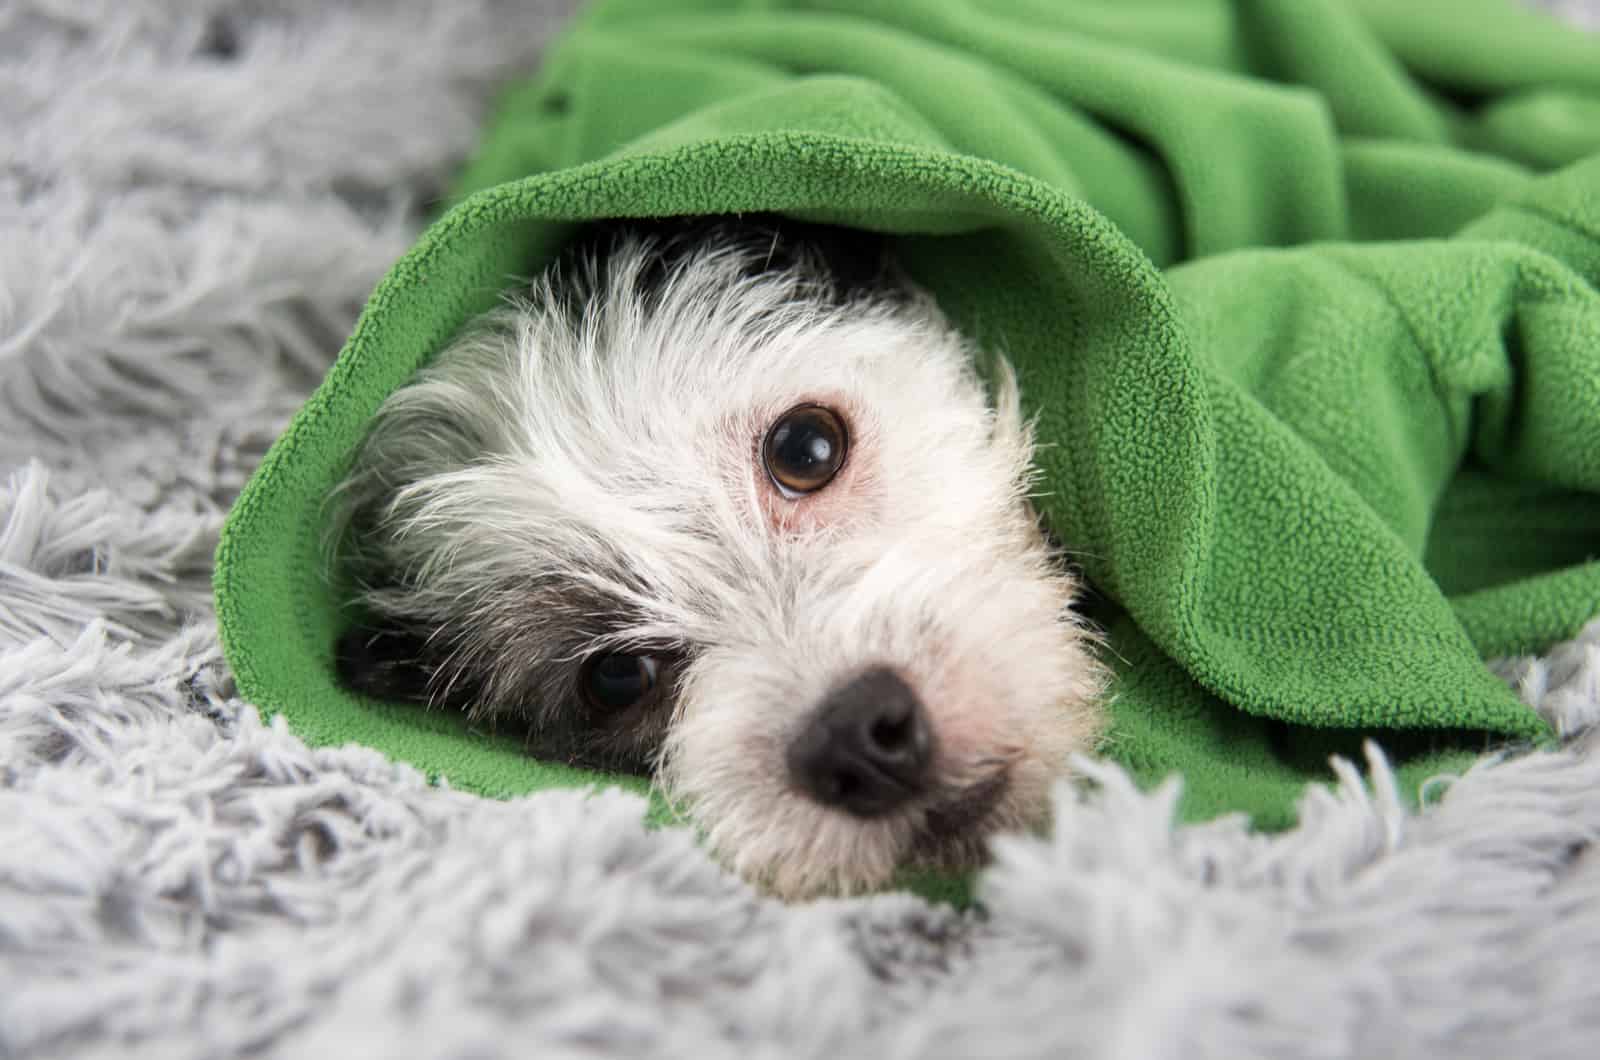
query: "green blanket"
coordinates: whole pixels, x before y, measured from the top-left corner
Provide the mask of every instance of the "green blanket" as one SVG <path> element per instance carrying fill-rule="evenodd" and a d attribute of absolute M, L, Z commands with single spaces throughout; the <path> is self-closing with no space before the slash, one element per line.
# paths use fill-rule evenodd
<path fill-rule="evenodd" d="M 348 585 L 321 577 L 321 504 L 378 404 L 516 276 L 532 274 L 589 218 L 767 211 L 893 233 L 897 256 L 969 334 L 1013 359 L 1042 436 L 1043 510 L 1084 566 L 1117 672 L 1109 753 L 1148 782 L 1182 771 L 1189 817 L 1240 809 L 1268 828 L 1289 822 L 1302 787 L 1371 734 L 1402 759 L 1407 787 L 1494 744 L 1544 740 L 1547 728 L 1482 664 L 1484 656 L 1542 649 L 1600 613 L 1600 39 L 1497 0 L 608 0 L 592 7 L 551 52 L 539 77 L 509 93 L 451 207 L 381 282 L 329 376 L 268 455 L 225 526 L 215 574 L 222 635 L 242 693 L 316 743 L 366 743 L 463 787 L 499 796 L 595 780 L 437 712 L 355 698 L 335 687 L 331 659 Z"/>

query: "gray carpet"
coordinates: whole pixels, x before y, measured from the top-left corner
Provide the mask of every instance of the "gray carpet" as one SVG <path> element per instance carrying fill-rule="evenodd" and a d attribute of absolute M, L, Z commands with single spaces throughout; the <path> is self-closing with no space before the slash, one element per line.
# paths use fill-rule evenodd
<path fill-rule="evenodd" d="M 1593 1057 L 1600 1025 L 1600 739 L 1576 736 L 1565 750 L 1487 764 L 1440 790 L 1420 815 L 1400 811 L 1381 757 L 1347 768 L 1341 786 L 1309 796 L 1297 831 L 1265 839 L 1228 822 L 1174 829 L 1171 790 L 1141 795 L 1111 766 L 1092 795 L 1063 790 L 1052 838 L 1005 840 L 980 889 L 985 913 L 958 914 L 901 894 L 784 908 L 725 876 L 683 833 L 645 833 L 636 797 L 551 793 L 502 804 L 438 788 L 362 749 L 311 750 L 235 696 L 216 644 L 208 587 L 210 554 L 226 507 L 282 423 L 331 361 L 372 283 L 413 238 L 428 204 L 472 142 L 494 83 L 534 63 L 557 5 L 469 0 L 326 4 L 313 0 L 12 0 L 0 3 L 0 845 L 0 1056 L 772 1057 Z M 1574 734 L 1600 715 L 1600 626 L 1581 640 L 1503 669 L 1531 704 Z M 1557 5 L 1600 24 L 1595 1 Z"/>

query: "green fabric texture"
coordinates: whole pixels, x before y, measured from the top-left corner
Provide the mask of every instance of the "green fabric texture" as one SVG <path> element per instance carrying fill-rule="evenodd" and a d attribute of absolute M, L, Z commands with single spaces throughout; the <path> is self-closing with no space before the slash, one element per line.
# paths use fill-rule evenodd
<path fill-rule="evenodd" d="M 538 77 L 508 92 L 451 206 L 379 285 L 335 366 L 265 459 L 226 523 L 215 584 L 223 639 L 242 694 L 316 744 L 366 743 L 460 787 L 498 796 L 612 779 L 528 757 L 512 738 L 470 730 L 459 716 L 355 698 L 336 687 L 331 662 L 348 586 L 322 578 L 322 504 L 379 404 L 507 286 L 541 268 L 583 220 L 766 210 L 891 233 L 898 257 L 966 332 L 1013 361 L 1041 434 L 1042 510 L 1085 569 L 1116 672 L 1108 752 L 1147 782 L 1181 771 L 1189 818 L 1242 810 L 1265 828 L 1290 823 L 1297 794 L 1369 734 L 1400 758 L 1407 788 L 1496 744 L 1545 740 L 1547 729 L 1481 662 L 1486 655 L 1543 649 L 1600 613 L 1600 38 L 1492 0 L 1011 0 L 608 0 L 591 7 L 550 52 Z"/>

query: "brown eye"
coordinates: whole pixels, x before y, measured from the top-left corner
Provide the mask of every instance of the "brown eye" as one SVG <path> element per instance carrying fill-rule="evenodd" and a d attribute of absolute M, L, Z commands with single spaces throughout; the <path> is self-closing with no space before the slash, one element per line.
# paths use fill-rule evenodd
<path fill-rule="evenodd" d="M 659 672 L 659 661 L 652 655 L 611 653 L 595 656 L 586 662 L 580 681 L 582 694 L 590 706 L 605 712 L 620 712 L 648 699 L 656 688 Z"/>
<path fill-rule="evenodd" d="M 848 446 L 847 431 L 841 418 L 830 409 L 817 405 L 800 405 L 784 413 L 770 429 L 763 444 L 763 459 L 769 477 L 780 490 L 789 495 L 807 494 L 822 488 L 834 478 L 843 464 Z"/>

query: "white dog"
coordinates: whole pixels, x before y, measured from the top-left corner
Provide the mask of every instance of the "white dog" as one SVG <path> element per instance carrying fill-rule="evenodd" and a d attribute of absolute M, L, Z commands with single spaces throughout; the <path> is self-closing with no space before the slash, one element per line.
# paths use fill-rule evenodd
<path fill-rule="evenodd" d="M 1104 676 L 1089 631 L 1071 608 L 1078 587 L 1030 508 L 1031 442 L 1008 365 L 997 361 L 992 404 L 973 366 L 976 351 L 864 234 L 766 219 L 605 226 L 513 301 L 473 326 L 382 406 L 337 497 L 337 526 L 371 618 L 338 645 L 344 682 L 379 696 L 420 700 L 526 733 L 532 753 L 603 767 L 648 771 L 704 831 L 711 847 L 741 874 L 785 897 L 881 886 L 903 865 L 961 868 L 979 860 L 993 831 L 1039 824 L 1070 753 L 1090 749 L 1102 728 Z"/>

